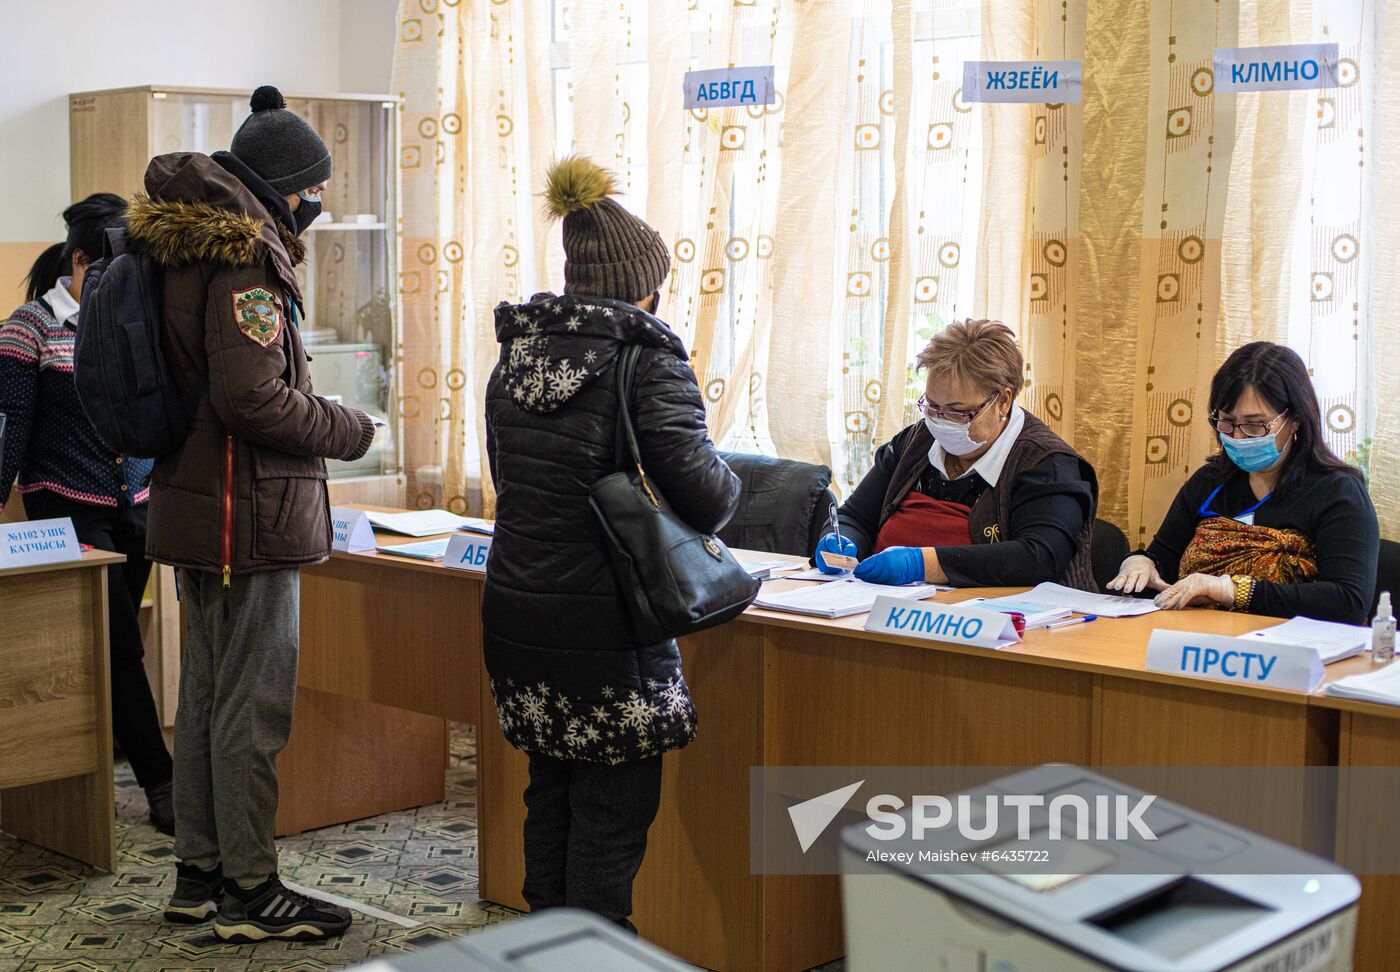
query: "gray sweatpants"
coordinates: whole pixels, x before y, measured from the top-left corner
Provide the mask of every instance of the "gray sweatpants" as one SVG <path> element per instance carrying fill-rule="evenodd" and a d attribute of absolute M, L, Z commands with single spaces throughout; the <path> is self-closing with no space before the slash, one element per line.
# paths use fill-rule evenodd
<path fill-rule="evenodd" d="M 186 614 L 186 642 L 182 659 L 175 735 L 174 802 L 176 821 L 176 856 L 184 862 L 221 858 L 226 877 L 245 883 L 260 881 L 278 868 L 273 829 L 279 795 L 275 759 L 287 742 L 293 717 L 299 649 L 299 570 L 291 569 L 233 575 L 226 593 L 219 573 L 182 570 L 182 598 Z"/>

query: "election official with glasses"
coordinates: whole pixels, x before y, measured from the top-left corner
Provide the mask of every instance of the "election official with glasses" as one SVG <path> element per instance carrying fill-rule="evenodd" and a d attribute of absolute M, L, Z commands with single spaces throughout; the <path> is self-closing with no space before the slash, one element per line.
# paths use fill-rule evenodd
<path fill-rule="evenodd" d="M 839 557 L 856 557 L 855 577 L 875 583 L 902 584 L 920 581 L 964 587 L 1029 586 L 1051 580 L 1095 592 L 1089 541 L 1097 504 L 1097 480 L 1093 468 L 1050 428 L 1015 402 L 1024 380 L 1024 361 L 1013 332 L 1001 322 L 971 320 L 952 324 L 935 336 L 916 358 L 917 367 L 928 374 L 919 419 L 877 450 L 873 466 L 839 509 L 839 527 L 819 539 L 813 560 L 821 571 L 840 572 Z"/>
<path fill-rule="evenodd" d="M 1332 453 L 1324 438 L 1318 400 L 1303 360 L 1289 347 L 1258 341 L 1235 350 L 1211 381 L 1209 419 L 1222 449 L 1184 484 L 1148 548 L 1127 558 L 1108 588 L 1132 594 L 1151 589 L 1162 609 L 1211 606 L 1285 618 L 1297 616 L 1356 624 L 1364 623 L 1374 594 L 1379 537 L 1377 518 L 1360 472 Z"/>

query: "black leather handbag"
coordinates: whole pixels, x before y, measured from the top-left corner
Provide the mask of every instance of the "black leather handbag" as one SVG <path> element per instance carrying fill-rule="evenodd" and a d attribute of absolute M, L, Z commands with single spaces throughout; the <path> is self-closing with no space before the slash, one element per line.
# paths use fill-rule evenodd
<path fill-rule="evenodd" d="M 617 361 L 618 425 L 616 455 L 620 470 L 597 481 L 591 489 L 590 502 L 608 539 L 614 575 L 629 614 L 637 645 L 654 644 L 719 625 L 739 615 L 756 597 L 760 586 L 717 537 L 698 533 L 673 512 L 644 470 L 630 412 L 640 345 L 627 345 Z"/>

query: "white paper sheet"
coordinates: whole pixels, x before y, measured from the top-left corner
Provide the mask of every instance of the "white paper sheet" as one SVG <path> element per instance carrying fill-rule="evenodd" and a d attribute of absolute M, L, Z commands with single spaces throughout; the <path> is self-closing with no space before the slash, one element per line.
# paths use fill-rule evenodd
<path fill-rule="evenodd" d="M 1092 614 L 1102 618 L 1117 618 L 1138 616 L 1153 613 L 1159 610 L 1151 599 L 1089 593 L 1047 581 L 1022 594 L 1014 595 L 1017 600 L 1063 609 L 1082 614 Z"/>
<path fill-rule="evenodd" d="M 761 592 L 753 606 L 767 609 L 818 617 L 835 618 L 868 612 L 880 595 L 916 600 L 938 592 L 938 585 L 891 586 L 871 584 L 850 577 L 827 584 L 809 586 L 779 593 Z"/>
<path fill-rule="evenodd" d="M 853 577 L 853 572 L 847 571 L 833 574 L 824 572 L 814 566 L 785 576 L 785 579 L 824 582 L 829 582 L 844 579 L 849 579 Z"/>
<path fill-rule="evenodd" d="M 801 570 L 803 565 L 786 560 L 763 560 L 759 561 L 741 561 L 742 565 L 751 576 L 761 580 L 766 580 L 781 575 L 785 576 L 794 571 Z"/>
<path fill-rule="evenodd" d="M 1055 608 L 1027 601 L 1013 595 L 991 599 L 985 598 L 974 598 L 960 603 L 962 607 L 973 609 L 1004 613 L 1015 612 L 1022 614 L 1025 620 L 1025 629 L 1029 631 L 1069 618 L 1073 612 L 1067 608 Z"/>
<path fill-rule="evenodd" d="M 1360 654 L 1370 646 L 1371 632 L 1369 628 L 1332 622 L 1320 621 L 1304 617 L 1296 617 L 1280 624 L 1247 633 L 1241 638 L 1279 644 L 1289 644 L 1316 649 L 1325 664 Z"/>
<path fill-rule="evenodd" d="M 436 561 L 442 560 L 446 551 L 451 538 L 440 538 L 436 539 L 396 545 L 380 545 L 376 548 L 381 553 L 423 560 Z"/>
<path fill-rule="evenodd" d="M 1360 701 L 1391 705 L 1400 705 L 1400 664 L 1393 663 L 1368 673 L 1351 676 L 1329 684 L 1324 690 L 1328 695 Z"/>
<path fill-rule="evenodd" d="M 466 521 L 464 517 L 458 516 L 447 511 L 434 509 L 396 513 L 387 513 L 368 511 L 366 515 L 372 524 L 377 528 L 407 536 L 424 537 L 457 531 Z"/>

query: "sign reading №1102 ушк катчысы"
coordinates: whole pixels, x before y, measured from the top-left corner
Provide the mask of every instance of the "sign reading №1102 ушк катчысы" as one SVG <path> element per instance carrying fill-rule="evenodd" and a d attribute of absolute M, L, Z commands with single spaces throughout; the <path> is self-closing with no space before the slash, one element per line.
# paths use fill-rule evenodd
<path fill-rule="evenodd" d="M 685 109 L 735 106 L 769 105 L 775 103 L 774 66 L 764 66 L 723 68 L 687 72 L 684 78 Z"/>
<path fill-rule="evenodd" d="M 70 517 L 0 524 L 0 568 L 20 567 L 79 560 L 83 553 Z"/>
<path fill-rule="evenodd" d="M 1215 49 L 1213 61 L 1214 91 L 1221 93 L 1332 88 L 1339 85 L 1339 49 L 1336 43 Z"/>
<path fill-rule="evenodd" d="M 1080 103 L 1082 99 L 1082 62 L 1078 60 L 1056 61 L 969 61 L 964 63 L 962 100 L 969 103 Z"/>

